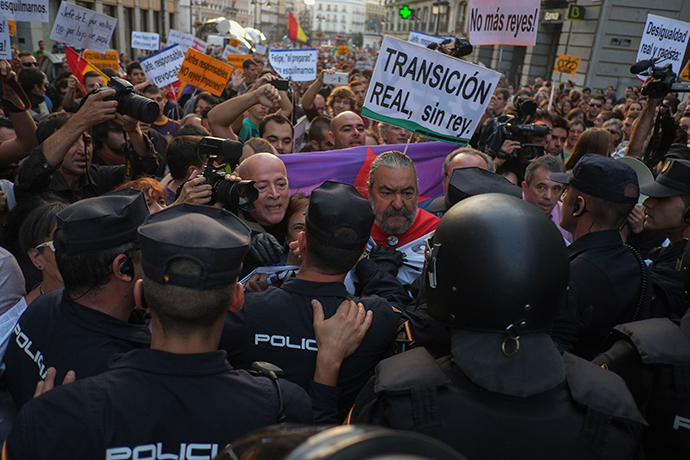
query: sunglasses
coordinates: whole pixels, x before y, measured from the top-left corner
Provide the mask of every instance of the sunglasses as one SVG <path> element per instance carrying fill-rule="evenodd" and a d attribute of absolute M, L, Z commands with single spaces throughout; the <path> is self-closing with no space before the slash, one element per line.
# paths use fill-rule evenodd
<path fill-rule="evenodd" d="M 53 241 L 47 241 L 36 246 L 35 249 L 40 249 L 46 247 L 47 247 L 53 252 L 55 252 L 55 249 Z"/>
<path fill-rule="evenodd" d="M 21 64 L 25 67 L 38 67 L 38 62 L 24 62 Z"/>
<path fill-rule="evenodd" d="M 594 107 L 601 108 L 602 106 L 602 104 L 600 104 L 590 103 L 589 105 L 590 107 Z"/>

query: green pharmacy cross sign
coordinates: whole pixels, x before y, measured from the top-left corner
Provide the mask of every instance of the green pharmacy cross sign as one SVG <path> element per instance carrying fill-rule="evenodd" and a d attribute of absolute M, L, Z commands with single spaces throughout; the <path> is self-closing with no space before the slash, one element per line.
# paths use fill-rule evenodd
<path fill-rule="evenodd" d="M 404 5 L 401 9 L 400 7 L 399 13 L 402 18 L 405 19 L 409 18 L 412 14 L 412 12 L 409 7 L 408 5 Z"/>

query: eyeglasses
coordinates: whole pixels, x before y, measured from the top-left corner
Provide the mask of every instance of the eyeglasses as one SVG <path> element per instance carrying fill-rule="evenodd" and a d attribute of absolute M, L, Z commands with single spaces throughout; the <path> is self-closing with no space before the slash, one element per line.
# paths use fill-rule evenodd
<path fill-rule="evenodd" d="M 617 135 L 619 134 L 618 131 L 614 130 L 608 130 L 610 134 L 611 133 L 613 135 Z"/>
<path fill-rule="evenodd" d="M 55 252 L 55 249 L 53 241 L 47 241 L 36 246 L 35 249 L 40 249 L 46 247 L 47 247 L 53 252 Z"/>
<path fill-rule="evenodd" d="M 39 63 L 34 61 L 32 62 L 24 62 L 21 64 L 25 67 L 38 67 Z"/>
<path fill-rule="evenodd" d="M 590 107 L 594 107 L 601 108 L 602 106 L 602 104 L 600 104 L 590 103 L 589 105 Z"/>

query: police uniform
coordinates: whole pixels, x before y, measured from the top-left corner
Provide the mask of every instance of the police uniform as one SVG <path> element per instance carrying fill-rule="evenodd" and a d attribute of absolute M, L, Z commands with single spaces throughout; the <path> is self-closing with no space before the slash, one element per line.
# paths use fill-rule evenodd
<path fill-rule="evenodd" d="M 20 406 L 32 397 L 37 383 L 44 378 L 49 367 L 55 367 L 57 371 L 57 383 L 61 382 L 68 370 L 75 370 L 78 380 L 106 371 L 108 358 L 114 354 L 147 347 L 150 342 L 150 332 L 145 325 L 127 323 L 104 313 L 80 304 L 62 289 L 58 289 L 41 296 L 32 303 L 20 318 L 11 337 L 5 357 L 7 380 L 10 392 L 16 404 Z M 65 242 L 64 246 L 56 243 L 56 251 L 71 255 L 102 250 L 135 241 L 137 228 L 149 214 L 142 191 L 127 189 L 76 203 L 57 214 L 57 228 L 63 232 Z"/>
<path fill-rule="evenodd" d="M 561 312 L 554 326 L 554 336 L 564 349 L 576 355 L 589 360 L 606 349 L 605 340 L 612 328 L 618 324 L 648 317 L 651 298 L 648 270 L 641 257 L 632 248 L 624 246 L 618 228 L 598 231 L 591 231 L 577 238 L 568 248 L 570 263 L 570 284 L 572 292 L 567 308 Z M 633 206 L 637 203 L 639 186 L 636 173 L 630 166 L 599 155 L 587 154 L 579 161 L 571 173 L 553 173 L 550 177 L 552 181 L 572 185 L 573 193 L 582 192 L 612 204 Z M 574 213 L 579 208 L 579 201 L 573 208 Z M 591 212 L 586 208 L 581 212 Z"/>
<path fill-rule="evenodd" d="M 55 389 L 27 403 L 20 412 L 6 447 L 9 458 L 98 458 L 125 459 L 160 458 L 211 459 L 234 439 L 252 430 L 284 420 L 301 423 L 312 422 L 311 405 L 308 395 L 296 385 L 267 377 L 254 377 L 230 366 L 223 350 L 184 354 L 166 352 L 167 340 L 175 340 L 175 346 L 183 346 L 186 335 L 176 330 L 183 322 L 189 333 L 219 333 L 218 319 L 224 315 L 218 304 L 205 306 L 198 311 L 177 312 L 180 305 L 171 308 L 158 302 L 159 297 L 148 297 L 154 322 L 154 340 L 158 332 L 166 338 L 158 342 L 159 350 L 136 350 L 112 358 L 108 372 Z M 207 206 L 182 204 L 153 215 L 138 229 L 145 282 L 157 283 L 164 290 L 166 286 L 188 288 L 176 293 L 189 301 L 198 291 L 217 290 L 236 282 L 242 260 L 249 245 L 249 229 L 228 211 Z M 179 271 L 173 262 L 180 259 L 192 260 L 202 268 L 198 271 Z M 187 323 L 189 315 L 197 318 Z"/>
<path fill-rule="evenodd" d="M 455 205 L 444 215 L 430 244 L 425 281 L 428 310 L 432 318 L 452 328 L 451 356 L 436 361 L 424 348 L 416 348 L 383 361 L 377 367 L 375 376 L 358 397 L 348 421 L 352 423 L 371 423 L 423 433 L 448 443 L 469 459 L 628 459 L 635 458 L 643 419 L 622 380 L 573 355 L 559 353 L 547 332 L 566 293 L 569 267 L 567 253 L 562 237 L 549 218 L 534 206 L 520 199 L 501 194 L 487 194 L 469 198 Z"/>
<path fill-rule="evenodd" d="M 342 363 L 338 385 L 341 392 L 339 402 L 341 420 L 349 409 L 356 395 L 371 376 L 378 361 L 392 354 L 395 335 L 407 296 L 401 285 L 391 276 L 381 273 L 371 261 L 364 260 L 356 265 L 357 275 L 365 282 L 363 298 L 350 296 L 342 282 L 316 282 L 298 278 L 287 281 L 279 288 L 273 287 L 262 293 L 247 293 L 243 310 L 228 313 L 219 348 L 228 351 L 229 361 L 237 367 L 245 368 L 253 361 L 262 360 L 278 365 L 284 370 L 286 379 L 312 390 L 317 351 L 313 322 L 312 298 L 319 300 L 323 306 L 325 319 L 331 318 L 343 300 L 361 301 L 366 309 L 373 311 L 373 322 L 360 347 Z M 370 205 L 352 186 L 327 182 L 312 192 L 306 220 L 308 238 L 316 238 L 325 245 L 363 250 L 369 235 L 374 218 Z M 333 236 L 333 231 L 342 226 L 346 226 L 357 233 L 357 241 L 345 243 Z M 374 294 L 384 294 L 384 298 Z"/>

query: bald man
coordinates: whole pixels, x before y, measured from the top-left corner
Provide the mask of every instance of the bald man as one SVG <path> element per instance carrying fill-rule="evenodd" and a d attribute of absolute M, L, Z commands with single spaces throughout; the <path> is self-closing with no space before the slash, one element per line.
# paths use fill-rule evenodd
<path fill-rule="evenodd" d="M 334 117 L 331 123 L 331 130 L 329 133 L 329 139 L 334 146 L 334 149 L 342 149 L 361 145 L 365 145 L 365 130 L 362 118 L 353 112 L 349 111 L 345 111 Z"/>

